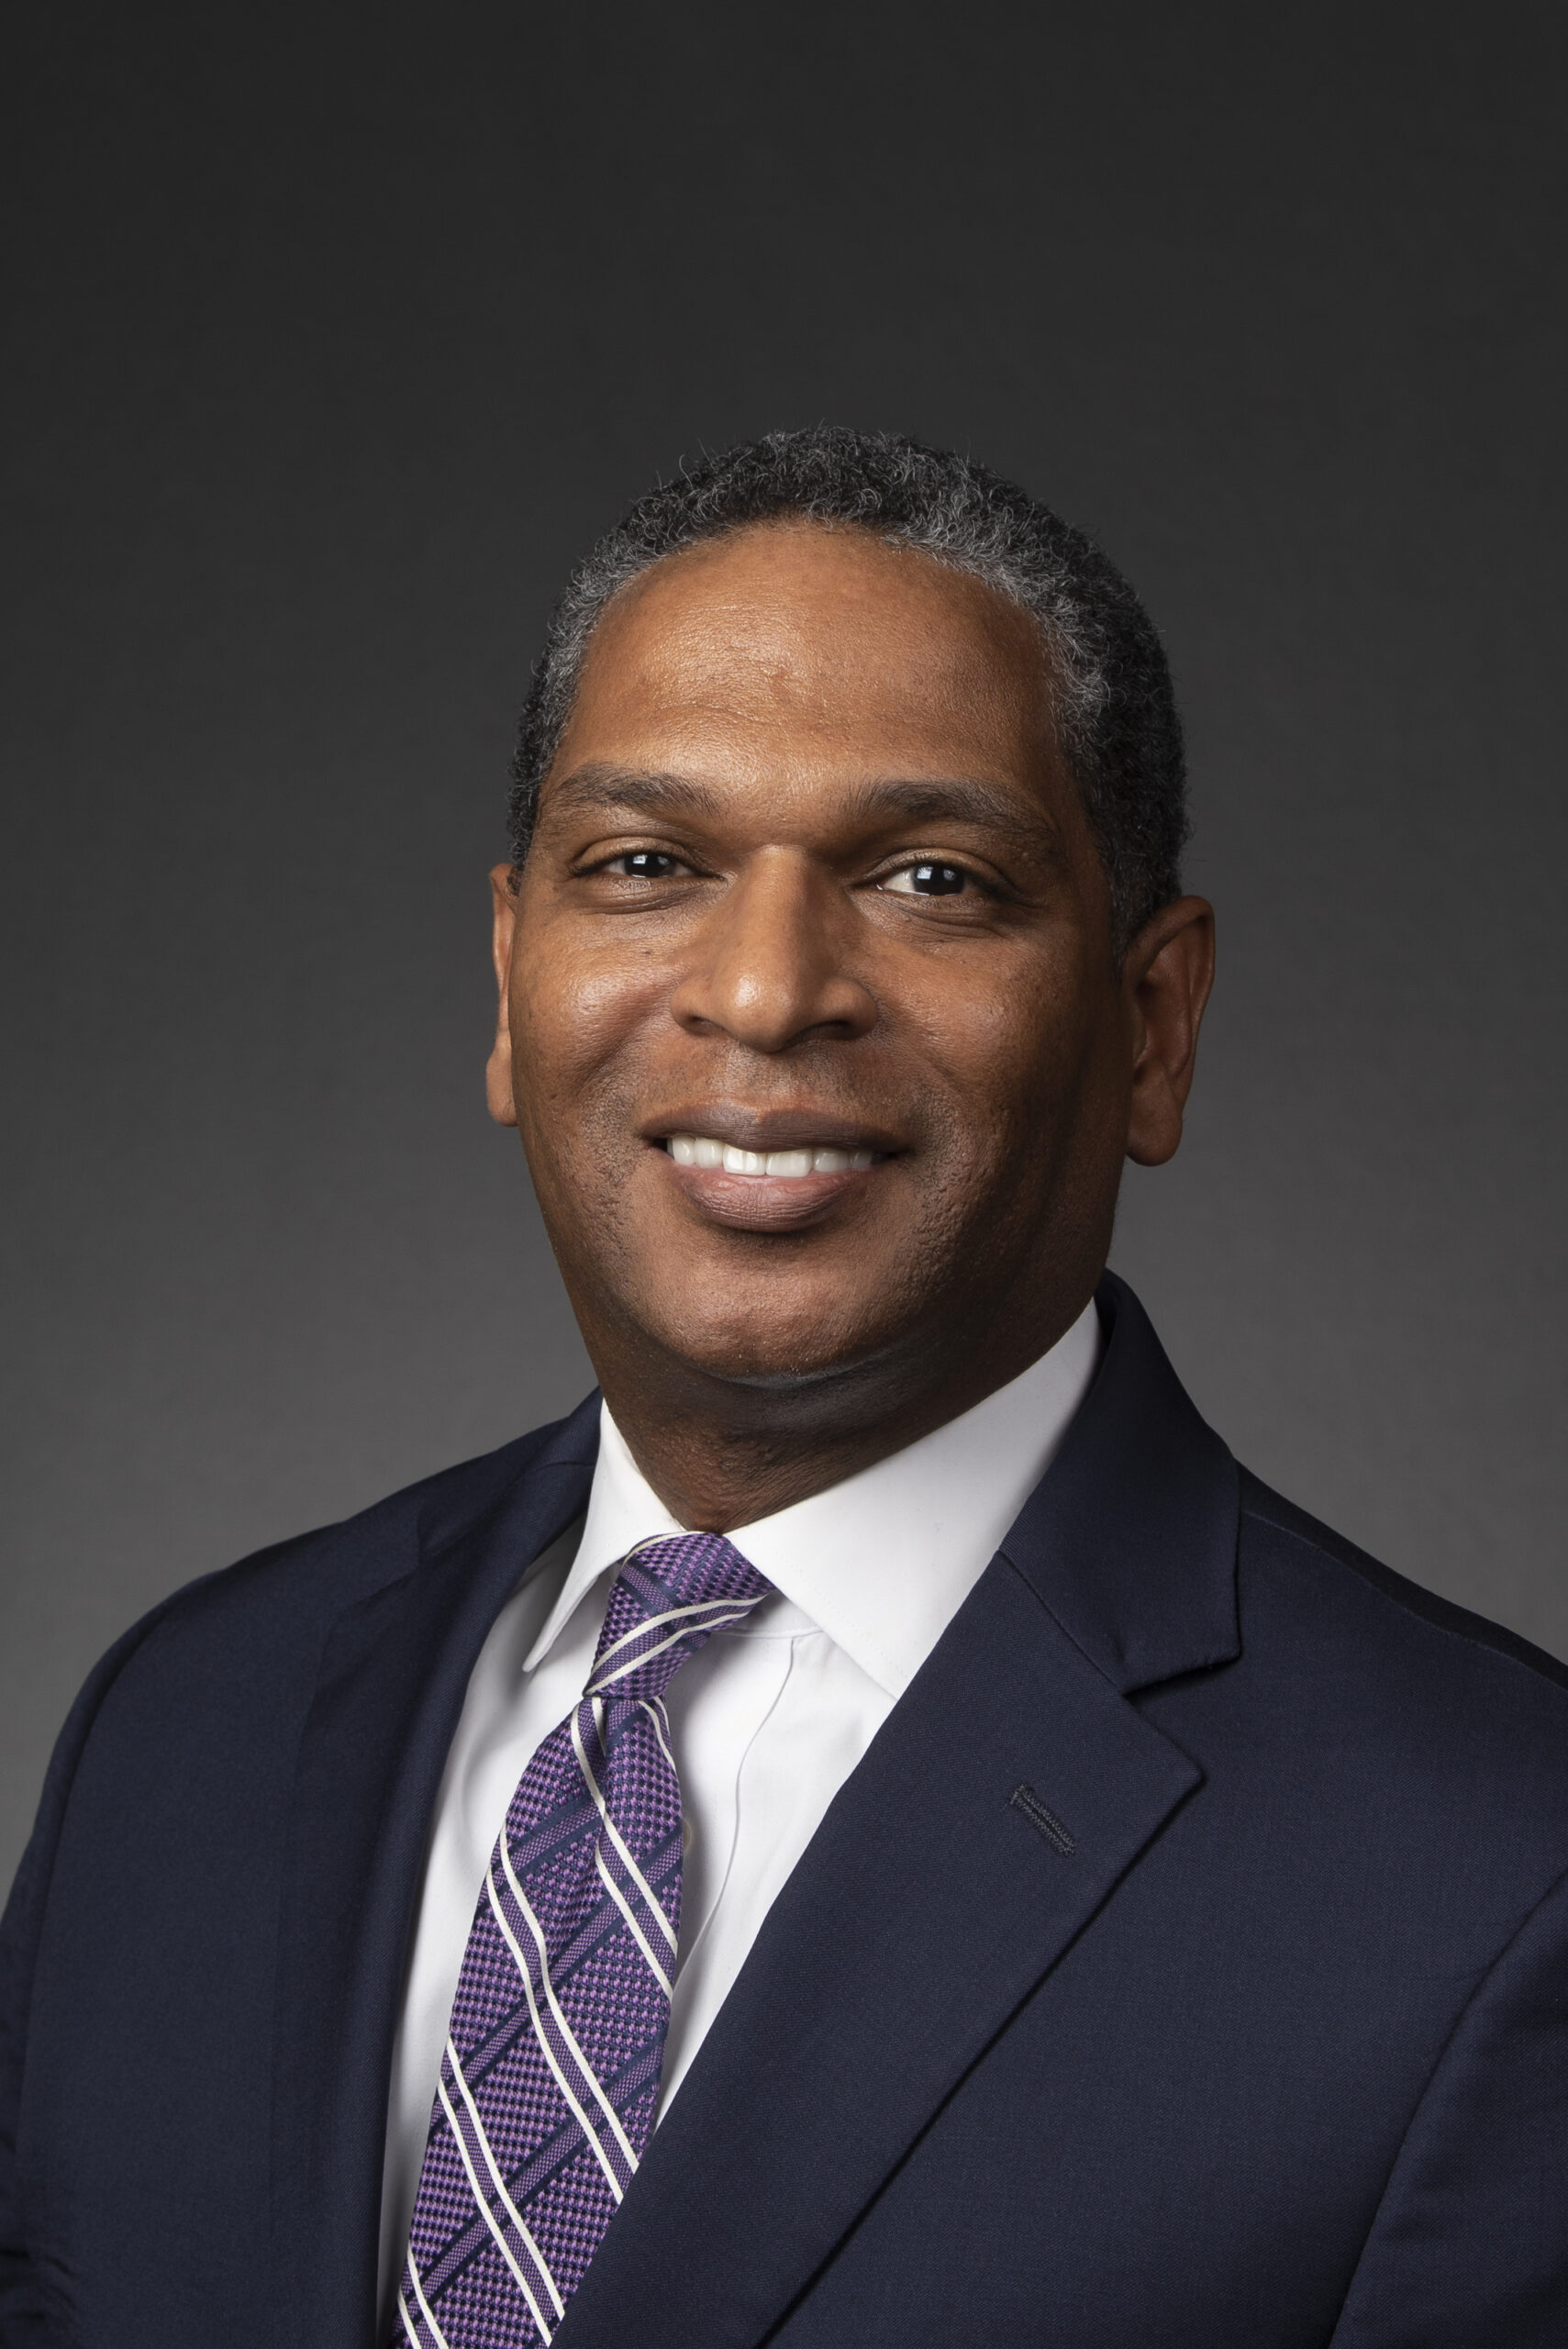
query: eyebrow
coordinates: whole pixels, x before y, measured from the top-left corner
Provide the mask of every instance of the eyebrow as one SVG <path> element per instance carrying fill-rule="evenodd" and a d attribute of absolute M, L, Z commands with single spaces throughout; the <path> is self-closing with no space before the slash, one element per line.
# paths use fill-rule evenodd
<path fill-rule="evenodd" d="M 606 762 L 589 762 L 548 788 L 550 813 L 570 816 L 611 807 L 650 813 L 676 811 L 714 816 L 719 812 L 719 795 L 696 779 L 670 772 L 628 768 Z M 541 814 L 546 799 L 541 794 Z"/>
<path fill-rule="evenodd" d="M 912 822 L 957 821 L 1051 843 L 1058 841 L 1058 827 L 1042 812 L 1025 811 L 1009 794 L 976 778 L 909 779 L 886 778 L 855 784 L 845 792 L 846 811 L 865 820 L 900 818 Z M 612 807 L 651 815 L 684 814 L 702 818 L 722 815 L 722 795 L 699 779 L 672 772 L 630 768 L 606 762 L 590 762 L 550 787 L 550 813 L 568 817 Z"/>

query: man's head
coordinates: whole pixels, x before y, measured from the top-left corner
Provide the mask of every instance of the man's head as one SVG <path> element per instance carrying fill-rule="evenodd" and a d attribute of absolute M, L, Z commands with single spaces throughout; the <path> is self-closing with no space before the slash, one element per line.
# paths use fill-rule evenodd
<path fill-rule="evenodd" d="M 535 685 L 519 768 L 517 861 L 495 876 L 501 1019 L 491 1070 L 492 1109 L 520 1126 L 540 1202 L 596 1366 L 623 1425 L 657 1392 L 670 1412 L 728 1427 L 736 1442 L 891 1449 L 1012 1377 L 1061 1333 L 1086 1300 L 1106 1254 L 1123 1155 L 1156 1162 L 1174 1150 L 1210 963 L 1208 909 L 1173 896 L 1183 821 L 1179 740 L 1163 663 L 1148 621 L 1107 563 L 1041 509 L 957 460 L 839 433 L 779 438 L 647 501 L 584 568 Z M 1093 588 L 1069 640 L 998 567 L 1029 522 L 1037 550 Z M 843 484 L 859 452 L 868 485 L 855 518 L 785 502 L 733 518 L 722 485 L 777 474 Z M 954 551 L 879 522 L 873 492 L 895 480 L 946 486 Z M 995 523 L 989 569 L 958 537 L 959 491 Z M 1111 753 L 1136 736 L 1144 745 L 1124 777 Z M 700 518 L 663 545 L 684 500 Z"/>

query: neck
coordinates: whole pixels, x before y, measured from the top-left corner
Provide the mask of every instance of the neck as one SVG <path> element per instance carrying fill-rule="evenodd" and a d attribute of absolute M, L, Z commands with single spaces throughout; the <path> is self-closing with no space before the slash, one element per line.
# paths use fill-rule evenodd
<path fill-rule="evenodd" d="M 662 1349 L 589 1343 L 606 1401 L 643 1476 L 680 1523 L 695 1531 L 726 1531 L 769 1516 L 871 1466 L 967 1411 L 1027 1369 L 1065 1333 L 1087 1300 L 1080 1297 L 1071 1308 L 1002 1344 L 991 1343 L 931 1375 L 932 1351 L 926 1347 L 909 1361 L 881 1360 L 832 1369 L 817 1376 L 763 1386 L 725 1378 L 665 1355 Z"/>

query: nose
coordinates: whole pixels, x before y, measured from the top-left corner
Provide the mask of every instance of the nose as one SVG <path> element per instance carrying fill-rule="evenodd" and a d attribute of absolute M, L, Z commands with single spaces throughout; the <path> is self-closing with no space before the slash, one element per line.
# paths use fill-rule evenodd
<path fill-rule="evenodd" d="M 850 1041 L 868 1031 L 879 1018 L 876 997 L 849 966 L 851 918 L 838 884 L 793 850 L 778 849 L 762 852 L 725 891 L 694 941 L 691 962 L 671 997 L 672 1015 L 688 1030 L 718 1030 L 752 1051 L 775 1055 L 804 1041 Z"/>

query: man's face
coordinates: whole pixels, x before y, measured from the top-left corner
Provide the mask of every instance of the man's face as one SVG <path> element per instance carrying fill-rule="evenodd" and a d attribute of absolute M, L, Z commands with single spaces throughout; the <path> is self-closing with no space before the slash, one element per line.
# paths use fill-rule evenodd
<path fill-rule="evenodd" d="M 597 628 L 519 880 L 496 889 L 503 1022 L 491 1073 L 494 1112 L 518 1124 L 547 1224 L 597 1367 L 620 1348 L 728 1381 L 809 1390 L 835 1370 L 882 1365 L 905 1386 L 929 1381 L 937 1363 L 1021 1331 L 1020 1368 L 1081 1307 L 1104 1260 L 1129 1121 L 1130 1000 L 1113 966 L 1106 883 L 1073 785 L 1056 751 L 1039 640 L 1028 618 L 980 583 L 855 531 L 778 526 L 751 529 L 658 564 L 618 597 Z"/>

